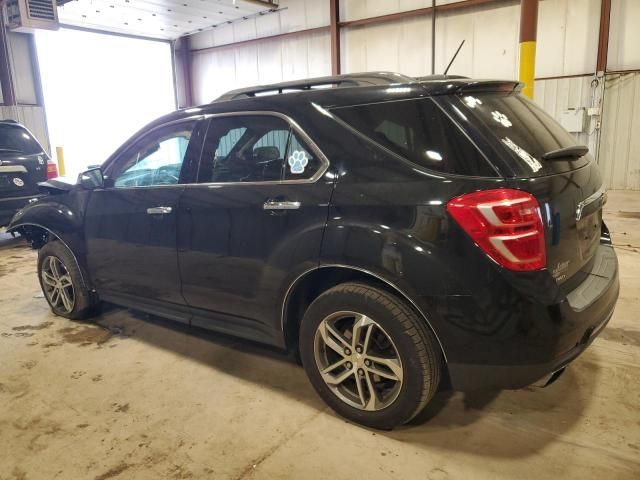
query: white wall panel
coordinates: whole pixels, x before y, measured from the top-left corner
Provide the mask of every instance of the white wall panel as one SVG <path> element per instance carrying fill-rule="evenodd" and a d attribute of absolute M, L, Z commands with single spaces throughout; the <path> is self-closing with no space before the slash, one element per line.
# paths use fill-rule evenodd
<path fill-rule="evenodd" d="M 620 75 L 608 75 L 606 81 L 600 151 L 600 165 L 609 188 L 616 189 L 627 189 L 640 190 L 640 134 L 640 107 L 640 72 Z"/>
<path fill-rule="evenodd" d="M 340 18 L 344 21 L 350 21 L 365 18 L 391 14 L 399 12 L 413 10 L 432 6 L 432 0 L 343 0 L 340 5 Z M 460 2 L 464 0 L 437 0 L 435 5 L 441 5 Z"/>
<path fill-rule="evenodd" d="M 20 105 L 18 106 L 0 106 L 0 119 L 10 119 L 19 121 L 29 129 L 49 154 L 51 153 L 48 136 L 44 108 L 39 106 Z"/>
<path fill-rule="evenodd" d="M 580 77 L 543 80 L 536 81 L 534 89 L 534 101 L 553 117 L 559 120 L 562 112 L 569 109 L 587 108 L 598 105 L 599 91 L 592 89 L 591 83 L 594 77 L 589 75 Z M 600 117 L 587 117 L 584 133 L 574 134 L 577 143 L 587 145 L 594 156 L 597 150 L 597 137 L 596 124 Z"/>
<path fill-rule="evenodd" d="M 519 6 L 515 3 L 509 2 L 498 6 L 470 8 L 464 12 L 444 12 L 437 17 L 436 34 L 436 73 L 442 73 L 463 39 L 465 44 L 449 73 L 485 78 L 490 77 L 517 78 L 517 66 Z M 345 29 L 342 34 L 343 46 L 343 71 L 348 72 L 375 70 L 389 70 L 412 75 L 426 75 L 431 73 L 431 16 L 421 16 L 388 23 Z"/>
<path fill-rule="evenodd" d="M 612 4 L 610 22 L 610 32 L 608 56 L 608 70 L 640 69 L 640 0 L 613 0 Z"/>
<path fill-rule="evenodd" d="M 282 11 L 234 23 L 196 34 L 191 36 L 191 49 L 199 49 L 268 36 L 325 26 L 329 25 L 329 2 L 324 0 L 280 0 L 279 5 Z"/>
<path fill-rule="evenodd" d="M 580 74 L 594 72 L 596 67 L 600 10 L 600 0 L 546 0 L 540 2 L 537 37 L 536 76 L 543 77 Z"/>
<path fill-rule="evenodd" d="M 194 102 L 198 104 L 210 102 L 226 91 L 252 85 L 273 83 L 282 81 L 329 75 L 331 70 L 330 61 L 330 41 L 328 33 L 318 33 L 301 37 L 294 37 L 266 40 L 264 42 L 197 53 L 193 57 Z"/>

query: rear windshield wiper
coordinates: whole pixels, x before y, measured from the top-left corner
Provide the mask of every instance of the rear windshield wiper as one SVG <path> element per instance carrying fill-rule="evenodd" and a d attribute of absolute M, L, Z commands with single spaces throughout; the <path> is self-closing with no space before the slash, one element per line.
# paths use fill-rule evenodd
<path fill-rule="evenodd" d="M 550 160 L 563 159 L 570 158 L 577 159 L 586 155 L 589 150 L 587 146 L 581 145 L 576 145 L 554 150 L 546 153 L 541 157 L 545 160 Z"/>

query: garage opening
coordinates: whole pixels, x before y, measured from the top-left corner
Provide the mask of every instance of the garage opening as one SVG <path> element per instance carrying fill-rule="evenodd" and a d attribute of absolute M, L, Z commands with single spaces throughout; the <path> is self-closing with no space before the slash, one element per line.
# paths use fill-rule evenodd
<path fill-rule="evenodd" d="M 119 146 L 136 131 L 152 120 L 176 108 L 171 49 L 169 42 L 67 29 L 57 31 L 38 31 L 36 37 L 37 53 L 41 72 L 43 91 L 53 156 L 58 146 L 64 147 L 66 175 L 75 175 L 89 166 L 100 164 Z"/>

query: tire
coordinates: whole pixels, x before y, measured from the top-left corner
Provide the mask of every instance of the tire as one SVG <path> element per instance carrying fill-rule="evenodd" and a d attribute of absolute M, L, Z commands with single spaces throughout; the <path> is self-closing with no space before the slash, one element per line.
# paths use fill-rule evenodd
<path fill-rule="evenodd" d="M 421 412 L 437 391 L 442 371 L 441 350 L 433 334 L 422 318 L 401 299 L 381 289 L 360 283 L 345 283 L 332 288 L 323 293 L 309 306 L 302 320 L 299 341 L 302 363 L 313 386 L 320 396 L 334 411 L 351 421 L 369 427 L 388 430 L 408 422 Z M 342 380 L 339 385 L 329 385 Z M 353 352 L 359 345 L 360 351 Z"/>
<path fill-rule="evenodd" d="M 74 256 L 62 242 L 54 240 L 45 244 L 38 252 L 38 277 L 42 291 L 53 313 L 59 316 L 75 320 L 83 320 L 94 316 L 99 309 L 99 302 L 96 295 L 88 290 L 84 283 L 83 278 Z M 53 290 L 57 290 L 57 295 Z M 61 289 L 65 293 L 60 293 Z"/>

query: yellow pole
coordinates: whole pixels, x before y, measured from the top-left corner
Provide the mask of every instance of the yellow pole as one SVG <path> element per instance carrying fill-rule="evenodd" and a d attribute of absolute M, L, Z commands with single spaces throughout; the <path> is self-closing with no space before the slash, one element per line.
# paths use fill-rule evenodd
<path fill-rule="evenodd" d="M 58 173 L 61 177 L 65 175 L 65 171 L 64 152 L 63 147 L 57 145 L 56 150 L 56 154 L 58 166 Z"/>
<path fill-rule="evenodd" d="M 534 94 L 535 66 L 538 7 L 538 0 L 521 0 L 520 37 L 520 53 L 519 80 L 525 85 L 522 91 L 523 94 L 532 99 Z"/>
<path fill-rule="evenodd" d="M 519 81 L 525 84 L 524 88 L 522 89 L 522 93 L 531 99 L 533 99 L 534 91 L 535 67 L 536 49 L 536 41 L 520 42 L 520 58 Z"/>

